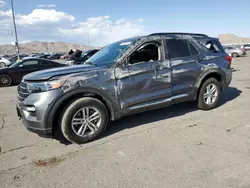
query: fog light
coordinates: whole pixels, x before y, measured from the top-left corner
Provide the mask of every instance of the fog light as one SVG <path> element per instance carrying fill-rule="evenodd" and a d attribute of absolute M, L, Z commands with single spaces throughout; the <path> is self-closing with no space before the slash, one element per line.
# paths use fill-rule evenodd
<path fill-rule="evenodd" d="M 35 107 L 26 107 L 25 109 L 27 110 L 25 111 L 34 112 L 36 111 Z"/>

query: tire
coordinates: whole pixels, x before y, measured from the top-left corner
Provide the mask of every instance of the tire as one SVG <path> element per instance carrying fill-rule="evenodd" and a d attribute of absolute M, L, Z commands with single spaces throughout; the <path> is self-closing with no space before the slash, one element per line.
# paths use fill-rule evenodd
<path fill-rule="evenodd" d="M 60 125 L 63 136 L 69 141 L 73 143 L 81 144 L 92 141 L 101 136 L 101 135 L 105 130 L 107 126 L 109 119 L 109 117 L 107 109 L 104 104 L 100 101 L 94 98 L 87 97 L 83 97 L 85 98 L 78 99 L 73 102 L 66 107 L 62 115 Z M 84 109 L 84 113 L 87 117 L 86 113 L 87 107 L 89 112 L 88 112 L 90 119 L 92 114 L 93 116 L 96 110 L 99 114 L 100 118 L 96 118 L 98 119 L 92 121 L 92 125 L 96 122 L 96 127 L 92 126 L 90 126 L 90 124 L 87 119 L 83 120 L 83 118 L 78 116 L 83 116 L 83 107 Z M 73 126 L 72 123 L 74 118 L 80 120 L 73 122 L 77 124 Z M 77 132 L 80 132 L 84 134 L 82 136 L 78 134 Z M 79 123 L 79 121 L 83 121 L 85 122 L 83 122 Z M 96 129 L 97 130 L 93 131 L 93 129 Z"/>
<path fill-rule="evenodd" d="M 217 107 L 219 103 L 221 95 L 221 88 L 219 82 L 214 78 L 209 78 L 203 83 L 199 91 L 198 96 L 198 108 L 204 110 L 209 110 L 213 109 Z M 208 87 L 213 88 L 212 86 L 214 86 L 216 90 L 216 94 L 214 91 L 213 95 L 211 93 L 206 95 L 204 94 L 207 93 L 208 93 Z M 210 97 L 208 96 L 214 96 L 212 98 Z M 211 88 L 210 92 L 212 90 Z M 210 105 L 209 102 L 209 100 L 210 101 Z M 209 97 L 204 97 L 207 96 Z M 210 98 L 210 100 L 208 99 Z"/>
<path fill-rule="evenodd" d="M 239 56 L 238 53 L 234 52 L 233 54 L 232 52 L 232 57 L 235 58 Z"/>
<path fill-rule="evenodd" d="M 1 74 L 0 77 L 0 86 L 3 87 L 4 87 L 12 85 L 13 80 L 12 79 L 9 75 L 5 74 Z"/>
<path fill-rule="evenodd" d="M 2 68 L 6 67 L 6 64 L 4 62 L 0 62 L 0 68 Z"/>

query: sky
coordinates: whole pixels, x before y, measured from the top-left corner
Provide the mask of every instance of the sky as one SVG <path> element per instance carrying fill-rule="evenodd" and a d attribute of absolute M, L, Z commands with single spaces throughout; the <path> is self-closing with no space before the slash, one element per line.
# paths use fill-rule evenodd
<path fill-rule="evenodd" d="M 240 36 L 250 37 L 250 0 L 243 0 L 239 1 L 233 0 L 175 0 L 171 1 L 167 0 L 79 0 L 13 0 L 14 4 L 19 42 L 22 43 L 32 41 L 59 41 L 96 46 L 101 46 L 122 39 L 130 37 L 144 35 L 156 32 L 191 32 L 208 34 L 210 36 L 214 36 L 225 33 L 233 33 Z M 0 44 L 11 44 L 14 40 L 14 32 L 10 7 L 10 0 L 0 0 Z"/>

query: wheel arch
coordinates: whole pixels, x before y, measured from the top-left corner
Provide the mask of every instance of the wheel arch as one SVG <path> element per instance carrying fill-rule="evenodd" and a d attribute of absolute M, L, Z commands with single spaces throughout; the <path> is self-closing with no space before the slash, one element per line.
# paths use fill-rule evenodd
<path fill-rule="evenodd" d="M 58 120 L 59 120 L 63 110 L 66 105 L 75 100 L 84 97 L 92 97 L 97 99 L 101 101 L 106 107 L 108 111 L 111 120 L 114 120 L 120 117 L 119 116 L 120 109 L 117 101 L 105 92 L 97 89 L 91 88 L 79 88 L 81 89 L 76 89 L 72 91 L 68 92 L 63 95 L 52 104 L 49 110 L 48 109 L 45 115 L 46 127 L 52 127 L 53 133 L 54 133 L 55 128 L 56 130 L 58 124 Z"/>
<path fill-rule="evenodd" d="M 225 76 L 221 70 L 213 69 L 215 70 L 210 70 L 201 75 L 196 84 L 197 92 L 198 90 L 196 97 L 196 99 L 200 91 L 200 89 L 203 84 L 207 79 L 211 78 L 215 78 L 220 84 L 221 89 L 223 89 L 225 84 Z"/>

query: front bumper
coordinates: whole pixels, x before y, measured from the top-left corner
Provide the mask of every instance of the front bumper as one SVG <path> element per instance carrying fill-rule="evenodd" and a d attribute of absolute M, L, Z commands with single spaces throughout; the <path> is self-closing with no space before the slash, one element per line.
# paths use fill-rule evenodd
<path fill-rule="evenodd" d="M 41 122 L 31 121 L 25 118 L 25 115 L 21 108 L 17 105 L 16 107 L 17 115 L 22 121 L 22 122 L 27 129 L 28 130 L 39 135 L 39 136 L 48 138 L 51 137 L 52 137 L 52 127 L 50 128 L 45 128 L 45 126 L 43 122 Z"/>
<path fill-rule="evenodd" d="M 24 125 L 28 130 L 37 134 L 40 136 L 45 137 L 51 137 L 53 136 L 52 131 L 52 125 L 47 125 L 46 122 L 47 122 L 46 115 L 48 110 L 53 103 L 56 98 L 61 95 L 62 91 L 59 89 L 55 90 L 53 90 L 46 92 L 31 94 L 24 99 L 23 101 L 17 100 L 16 110 L 19 117 Z"/>

